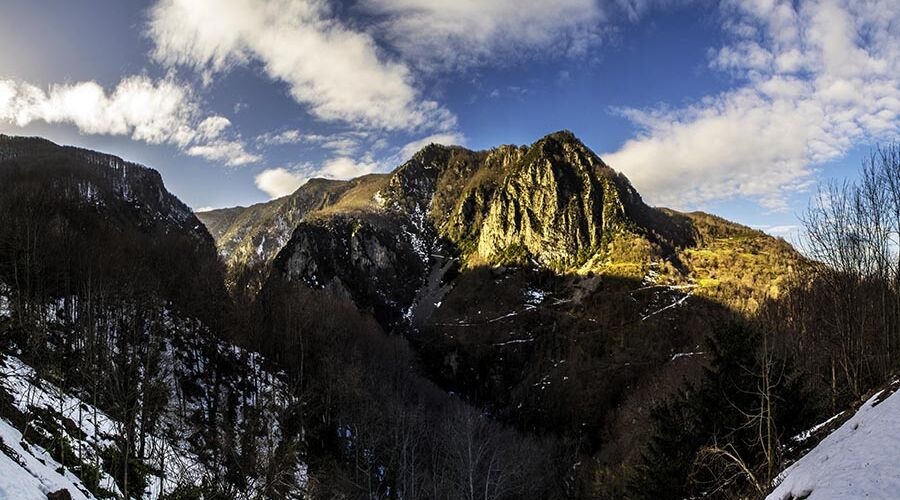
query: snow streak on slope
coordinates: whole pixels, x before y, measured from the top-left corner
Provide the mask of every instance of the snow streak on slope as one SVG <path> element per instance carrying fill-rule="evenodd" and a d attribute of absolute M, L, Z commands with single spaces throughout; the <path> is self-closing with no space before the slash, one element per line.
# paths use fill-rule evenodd
<path fill-rule="evenodd" d="M 0 396 L 7 393 L 11 407 L 25 417 L 24 426 L 0 418 L 0 500 L 26 498 L 46 498 L 46 493 L 65 488 L 76 498 L 94 498 L 73 473 L 72 465 L 80 463 L 96 466 L 100 474 L 99 486 L 106 493 L 120 497 L 121 492 L 112 477 L 101 469 L 103 451 L 115 446 L 115 437 L 123 434 L 122 424 L 91 404 L 41 378 L 35 370 L 17 357 L 0 353 Z M 147 472 L 147 489 L 137 495 L 141 498 L 151 500 L 159 498 L 184 485 L 199 485 L 209 477 L 208 465 L 191 450 L 187 438 L 196 431 L 170 407 L 158 435 L 147 435 L 146 447 L 155 458 Z M 281 374 L 266 371 L 258 354 L 247 352 L 228 344 L 216 342 L 215 346 L 223 358 L 236 365 L 247 366 L 248 380 L 257 386 L 257 391 L 244 395 L 249 399 L 267 401 L 277 405 L 285 393 Z M 196 373 L 197 390 L 205 391 L 202 374 L 214 360 L 202 356 L 190 357 L 189 353 L 196 353 L 198 346 L 187 342 L 178 348 L 167 346 L 164 358 L 169 359 L 170 371 Z M 68 446 L 69 457 L 65 471 L 44 449 L 35 444 L 35 438 L 54 439 L 51 428 L 59 433 Z M 264 478 L 251 478 L 247 487 L 249 498 L 263 485 Z M 295 472 L 297 484 L 305 486 L 307 470 L 303 463 Z M 281 430 L 273 417 L 267 430 L 275 441 Z M 185 401 L 188 414 L 196 403 L 171 394 L 172 401 Z M 266 403 L 254 407 L 263 412 L 273 411 Z M 260 461 L 265 458 L 268 449 L 260 449 Z M 171 380 L 168 387 L 179 387 L 178 382 Z M 48 418 L 53 424 L 49 427 L 44 425 Z M 238 412 L 233 418 L 240 419 L 244 416 Z"/>
<path fill-rule="evenodd" d="M 884 392 L 879 392 L 865 403 L 856 414 L 826 438 L 806 455 L 782 473 L 783 480 L 769 496 L 767 500 L 785 500 L 797 498 L 812 500 L 831 500 L 864 498 L 873 499 L 896 499 L 900 494 L 900 475 L 898 467 L 900 463 L 900 392 L 896 392 L 884 399 Z"/>
<path fill-rule="evenodd" d="M 91 463 L 99 459 L 94 452 L 97 446 L 106 444 L 106 436 L 113 430 L 111 420 L 88 404 L 80 402 L 37 377 L 34 371 L 15 357 L 0 354 L 0 388 L 8 392 L 16 409 L 27 414 L 30 409 L 61 410 L 61 418 L 78 420 L 81 437 L 66 433 L 66 439 L 73 444 L 73 450 L 81 460 Z M 67 468 L 63 468 L 46 450 L 23 437 L 22 433 L 5 420 L 0 420 L 0 499 L 46 499 L 49 492 L 65 489 L 76 499 L 94 498 L 78 478 Z M 100 486 L 111 493 L 120 494 L 112 478 L 103 472 L 100 478 Z M 46 430 L 29 422 L 25 433 L 47 435 Z"/>

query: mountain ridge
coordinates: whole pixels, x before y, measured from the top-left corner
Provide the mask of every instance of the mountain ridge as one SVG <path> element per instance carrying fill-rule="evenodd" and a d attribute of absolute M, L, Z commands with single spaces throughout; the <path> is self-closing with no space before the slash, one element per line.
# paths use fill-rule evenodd
<path fill-rule="evenodd" d="M 552 134 L 526 147 L 503 146 L 483 152 L 435 145 L 426 147 L 394 171 L 365 210 L 339 210 L 340 203 L 304 218 L 275 258 L 263 288 L 303 290 L 350 302 L 389 331 L 408 339 L 430 380 L 526 433 L 561 433 L 579 441 L 619 478 L 638 460 L 644 433 L 634 429 L 649 421 L 651 401 L 667 398 L 701 375 L 706 358 L 701 346 L 720 324 L 750 314 L 781 293 L 781 286 L 803 259 L 787 242 L 705 213 L 685 213 L 647 206 L 627 179 L 607 166 L 570 133 Z M 615 382 L 591 384 L 599 372 Z"/>
<path fill-rule="evenodd" d="M 281 252 L 288 252 L 298 229 L 328 226 L 328 219 L 356 220 L 337 225 L 346 229 L 338 238 L 352 242 L 354 224 L 370 225 L 374 230 L 393 233 L 394 243 L 417 254 L 423 263 L 412 279 L 420 287 L 428 275 L 443 267 L 469 268 L 479 266 L 536 265 L 562 273 L 619 275 L 640 279 L 646 276 L 653 261 L 665 268 L 665 278 L 675 284 L 701 280 L 704 285 L 716 284 L 715 272 L 696 274 L 697 252 L 718 240 L 709 231 L 715 225 L 720 233 L 737 234 L 757 247 L 771 246 L 776 253 L 799 259 L 788 244 L 757 231 L 700 212 L 688 213 L 647 206 L 626 177 L 608 166 L 569 131 L 556 131 L 527 146 L 506 145 L 483 151 L 471 151 L 458 146 L 427 145 L 389 174 L 373 174 L 348 181 L 312 180 L 288 196 L 244 209 L 232 208 L 198 214 L 198 218 L 218 232 L 239 237 L 218 236 L 219 253 L 226 256 L 233 284 L 241 282 L 242 267 L 254 274 L 250 294 L 261 288 L 277 260 Z M 295 266 L 296 275 L 309 282 L 325 283 L 331 279 L 306 273 L 314 266 Z M 395 319 L 408 313 L 408 300 L 390 314 Z M 457 259 L 458 266 L 448 266 L 448 259 Z M 782 268 L 768 273 L 775 280 Z M 231 224 L 221 222 L 231 216 Z"/>

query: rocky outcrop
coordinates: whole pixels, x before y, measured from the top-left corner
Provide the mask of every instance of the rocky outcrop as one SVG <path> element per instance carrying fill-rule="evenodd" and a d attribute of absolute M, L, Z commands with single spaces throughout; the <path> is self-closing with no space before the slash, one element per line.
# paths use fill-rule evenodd
<path fill-rule="evenodd" d="M 486 265 L 535 263 L 566 270 L 578 267 L 590 257 L 610 252 L 609 244 L 619 235 L 654 235 L 656 226 L 665 225 L 664 216 L 645 205 L 626 178 L 611 169 L 569 132 L 563 131 L 546 136 L 529 147 L 501 146 L 490 151 L 474 152 L 456 147 L 428 146 L 393 173 L 385 194 L 392 207 L 416 217 L 427 216 L 438 236 L 452 243 L 467 265 Z"/>
<path fill-rule="evenodd" d="M 312 288 L 323 289 L 339 298 L 353 301 L 362 309 L 371 312 L 383 324 L 393 324 L 400 320 L 412 303 L 426 273 L 428 261 L 419 251 L 413 234 L 405 233 L 401 228 L 405 221 L 392 214 L 358 215 L 339 215 L 302 222 L 296 229 L 291 239 L 273 264 L 283 278 Z"/>
<path fill-rule="evenodd" d="M 323 179 L 312 179 L 291 195 L 248 207 L 237 207 L 198 213 L 198 218 L 205 223 L 216 239 L 217 246 L 227 265 L 231 268 L 241 265 L 247 266 L 271 260 L 283 246 L 293 230 L 306 214 L 322 208 L 333 202 L 348 183 L 343 181 L 331 181 Z"/>
<path fill-rule="evenodd" d="M 230 289 L 255 292 L 268 275 L 270 264 L 288 242 L 296 227 L 309 216 L 318 213 L 344 201 L 345 195 L 358 191 L 360 187 L 369 184 L 380 176 L 371 176 L 347 181 L 320 179 L 311 179 L 290 195 L 263 203 L 250 206 L 221 209 L 198 213 L 197 217 L 204 223 L 215 238 L 218 250 L 228 269 L 227 280 Z"/>
<path fill-rule="evenodd" d="M 508 168 L 501 183 L 490 204 L 479 234 L 476 250 L 479 258 L 488 263 L 509 260 L 515 261 L 531 258 L 544 265 L 569 266 L 577 263 L 592 254 L 603 250 L 603 242 L 615 231 L 625 229 L 627 222 L 623 197 L 614 181 L 616 174 L 569 133 L 563 132 L 549 136 L 534 144 L 523 157 Z"/>

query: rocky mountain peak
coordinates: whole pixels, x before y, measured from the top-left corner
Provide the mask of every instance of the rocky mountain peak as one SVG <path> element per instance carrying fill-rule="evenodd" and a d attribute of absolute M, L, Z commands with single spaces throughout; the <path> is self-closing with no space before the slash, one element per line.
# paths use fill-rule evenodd
<path fill-rule="evenodd" d="M 648 209 L 625 177 L 612 170 L 571 132 L 564 130 L 547 135 L 529 146 L 503 146 L 487 151 L 448 161 L 446 167 L 431 174 L 425 184 L 435 186 L 431 214 L 442 235 L 457 244 L 471 264 L 491 264 L 536 262 L 548 266 L 570 268 L 581 264 L 590 256 L 604 251 L 618 233 L 641 225 L 632 220 Z M 435 154 L 434 148 L 421 158 Z"/>
<path fill-rule="evenodd" d="M 557 133 L 540 140 L 531 147 L 524 157 L 507 172 L 488 210 L 477 245 L 477 253 L 488 262 L 506 258 L 532 257 L 544 264 L 567 263 L 582 254 L 600 249 L 605 231 L 611 231 L 615 222 L 624 218 L 624 208 L 615 186 L 604 176 L 598 175 L 598 168 L 608 168 L 569 133 Z"/>

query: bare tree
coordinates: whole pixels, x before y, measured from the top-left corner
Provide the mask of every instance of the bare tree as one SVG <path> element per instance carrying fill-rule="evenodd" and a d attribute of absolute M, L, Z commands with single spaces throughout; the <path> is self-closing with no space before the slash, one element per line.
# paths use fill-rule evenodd
<path fill-rule="evenodd" d="M 900 342 L 900 212 L 900 143 L 875 150 L 863 163 L 859 180 L 855 182 L 830 183 L 822 187 L 802 220 L 806 230 L 805 249 L 814 260 L 807 278 L 807 295 L 811 323 L 817 327 L 809 334 L 816 337 L 805 345 L 824 351 L 829 361 L 828 369 L 833 401 L 837 401 L 839 386 L 846 385 L 853 397 L 860 397 L 872 383 L 883 380 L 895 366 Z"/>

